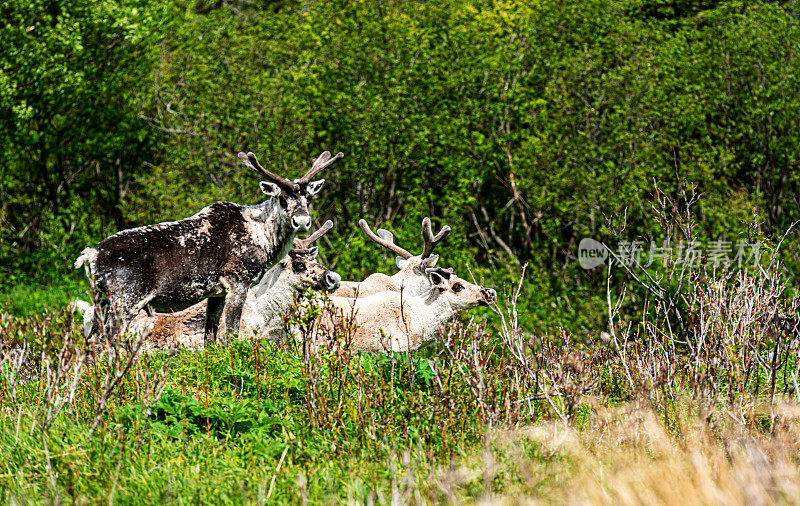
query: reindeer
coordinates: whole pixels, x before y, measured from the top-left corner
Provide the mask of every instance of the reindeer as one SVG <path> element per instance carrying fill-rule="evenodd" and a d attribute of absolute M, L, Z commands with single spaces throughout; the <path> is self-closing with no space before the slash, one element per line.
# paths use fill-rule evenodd
<path fill-rule="evenodd" d="M 268 180 L 259 182 L 262 192 L 271 198 L 258 205 L 244 206 L 228 202 L 219 202 L 203 209 L 193 216 L 182 220 L 124 230 L 83 251 L 75 266 L 84 266 L 95 287 L 97 309 L 105 326 L 106 336 L 126 331 L 130 323 L 142 309 L 152 315 L 154 311 L 167 312 L 182 310 L 203 300 L 208 300 L 204 323 L 204 338 L 216 341 L 221 313 L 226 309 L 226 329 L 238 329 L 249 286 L 259 281 L 266 271 L 286 255 L 297 232 L 309 228 L 311 221 L 307 202 L 321 191 L 325 179 L 310 181 L 321 171 L 344 156 L 341 152 L 333 157 L 326 150 L 314 162 L 311 169 L 300 179 L 292 181 L 264 169 L 252 152 L 238 154 L 244 165 Z"/>
<path fill-rule="evenodd" d="M 351 345 L 353 350 L 374 352 L 403 351 L 414 350 L 434 339 L 438 330 L 453 318 L 457 311 L 492 304 L 496 301 L 496 291 L 470 283 L 456 276 L 451 269 L 427 268 L 426 273 L 430 286 L 423 294 L 407 297 L 403 292 L 385 291 L 361 298 L 330 297 L 331 310 L 320 318 L 321 331 L 330 335 L 342 324 L 355 323 Z"/>
<path fill-rule="evenodd" d="M 434 247 L 449 234 L 451 230 L 450 226 L 445 226 L 434 236 L 432 232 L 430 219 L 426 216 L 422 222 L 423 249 L 421 254 L 416 256 L 394 243 L 394 237 L 392 233 L 384 229 L 378 229 L 377 234 L 373 233 L 368 224 L 364 219 L 359 220 L 359 225 L 365 235 L 374 241 L 397 254 L 396 263 L 399 271 L 391 276 L 380 273 L 374 273 L 361 282 L 343 281 L 339 289 L 332 295 L 339 297 L 365 297 L 384 291 L 404 292 L 406 296 L 414 296 L 423 293 L 430 287 L 429 278 L 426 274 L 426 269 L 434 268 L 440 256 L 431 253 Z"/>
<path fill-rule="evenodd" d="M 305 239 L 294 238 L 294 246 L 287 257 L 265 275 L 263 281 L 250 289 L 244 311 L 240 328 L 241 333 L 265 335 L 272 340 L 285 340 L 284 322 L 286 315 L 290 314 L 292 307 L 298 303 L 299 296 L 308 288 L 329 292 L 338 288 L 341 280 L 339 274 L 331 271 L 317 263 L 318 248 L 310 245 L 333 227 L 332 221 L 328 220 L 322 227 Z"/>
<path fill-rule="evenodd" d="M 265 335 L 274 340 L 284 338 L 283 325 L 284 318 L 296 302 L 298 295 L 308 288 L 331 291 L 339 286 L 340 276 L 316 262 L 318 248 L 309 246 L 333 227 L 333 223 L 329 219 L 324 225 L 305 239 L 294 238 L 293 247 L 284 258 L 264 275 L 259 283 L 249 290 L 243 311 L 239 330 L 242 337 L 251 334 Z M 173 313 L 158 313 L 151 316 L 142 311 L 131 322 L 129 331 L 148 336 L 151 343 L 164 343 L 177 341 L 192 348 L 203 342 L 206 300 L 187 309 Z M 83 313 L 85 334 L 89 335 L 94 315 L 94 306 L 77 298 L 73 305 L 76 311 Z"/>

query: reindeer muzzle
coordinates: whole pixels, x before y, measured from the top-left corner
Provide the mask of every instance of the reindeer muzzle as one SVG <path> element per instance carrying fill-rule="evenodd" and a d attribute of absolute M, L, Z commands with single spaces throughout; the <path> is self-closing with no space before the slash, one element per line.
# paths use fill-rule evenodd
<path fill-rule="evenodd" d="M 305 231 L 309 230 L 311 223 L 311 217 L 307 214 L 303 215 L 299 214 L 291 217 L 291 225 L 295 231 Z"/>
<path fill-rule="evenodd" d="M 482 298 L 479 304 L 481 306 L 489 306 L 495 303 L 497 297 L 496 290 L 489 288 L 481 288 L 481 292 Z"/>
<path fill-rule="evenodd" d="M 332 271 L 328 271 L 325 275 L 326 291 L 332 291 L 338 288 L 341 282 L 341 278 L 339 274 Z"/>

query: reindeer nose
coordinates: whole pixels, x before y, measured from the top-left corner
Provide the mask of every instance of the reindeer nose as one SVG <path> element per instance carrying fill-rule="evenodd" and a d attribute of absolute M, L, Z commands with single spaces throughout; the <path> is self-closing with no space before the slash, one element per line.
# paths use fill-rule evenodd
<path fill-rule="evenodd" d="M 335 272 L 329 271 L 326 273 L 325 280 L 329 290 L 334 290 L 339 287 L 341 279 L 340 275 Z"/>
<path fill-rule="evenodd" d="M 485 300 L 490 304 L 494 303 L 497 297 L 497 295 L 495 290 L 490 288 L 483 288 L 482 290 L 482 294 Z"/>
<path fill-rule="evenodd" d="M 309 215 L 296 215 L 292 217 L 291 222 L 292 226 L 295 231 L 305 231 L 309 229 L 311 223 L 311 219 Z"/>

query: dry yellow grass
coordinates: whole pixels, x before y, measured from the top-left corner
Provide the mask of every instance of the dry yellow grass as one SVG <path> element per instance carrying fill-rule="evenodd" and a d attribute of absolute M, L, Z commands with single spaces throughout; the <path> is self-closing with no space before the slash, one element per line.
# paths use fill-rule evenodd
<path fill-rule="evenodd" d="M 672 417 L 669 428 L 658 414 L 644 403 L 633 403 L 614 408 L 605 408 L 596 403 L 591 419 L 578 429 L 553 421 L 514 430 L 497 430 L 487 434 L 484 452 L 455 459 L 453 465 L 433 471 L 429 482 L 422 485 L 426 490 L 401 487 L 399 498 L 414 503 L 421 497 L 436 498 L 452 503 L 463 502 L 476 488 L 483 489 L 483 504 L 650 505 L 739 505 L 800 504 L 800 406 L 784 400 L 771 406 L 750 405 L 739 412 L 723 411 L 700 417 L 692 406 L 684 405 L 679 417 Z"/>

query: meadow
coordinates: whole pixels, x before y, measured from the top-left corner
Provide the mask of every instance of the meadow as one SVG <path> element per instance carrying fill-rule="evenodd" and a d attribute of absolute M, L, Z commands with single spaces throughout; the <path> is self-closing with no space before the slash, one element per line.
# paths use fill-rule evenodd
<path fill-rule="evenodd" d="M 0 267 L 0 502 L 12 504 L 68 503 L 363 503 L 800 504 L 800 365 L 798 345 L 800 78 L 800 20 L 796 2 L 744 2 L 737 0 L 438 1 L 434 2 L 320 0 L 9 0 L 0 5 Z M 395 257 L 360 233 L 358 219 L 391 231 L 400 247 L 417 252 L 422 218 L 453 231 L 437 248 L 441 265 L 498 292 L 497 306 L 464 312 L 427 347 L 412 353 L 354 354 L 348 327 L 335 330 L 336 344 L 312 351 L 305 338 L 278 345 L 258 336 L 194 350 L 152 347 L 138 337 L 86 340 L 70 304 L 93 297 L 84 274 L 72 266 L 82 250 L 121 230 L 190 216 L 219 200 L 251 205 L 264 200 L 256 178 L 235 155 L 253 150 L 266 168 L 294 178 L 308 170 L 312 156 L 326 149 L 346 156 L 322 175 L 327 181 L 310 208 L 314 229 L 330 218 L 334 228 L 318 242 L 320 262 L 348 281 L 394 271 Z M 291 328 L 309 329 L 309 320 L 297 314 L 285 320 Z"/>
<path fill-rule="evenodd" d="M 4 311 L 0 320 L 2 397 L 0 492 L 6 503 L 203 503 L 226 504 L 278 502 L 379 504 L 461 502 L 636 504 L 739 504 L 794 503 L 800 500 L 798 445 L 800 427 L 797 295 L 787 289 L 785 273 L 775 255 L 751 272 L 731 269 L 674 271 L 686 281 L 634 321 L 619 321 L 597 340 L 576 340 L 569 332 L 532 334 L 519 326 L 517 307 L 521 286 L 510 287 L 500 302 L 482 314 L 465 315 L 442 331 L 436 344 L 413 353 L 367 354 L 350 351 L 347 327 L 338 330 L 338 345 L 311 353 L 306 340 L 275 344 L 257 337 L 197 349 L 143 349 L 144 338 L 133 336 L 101 343 L 87 341 L 69 309 L 22 317 Z M 689 332 L 672 331 L 680 317 L 692 323 Z M 297 316 L 286 324 L 308 325 L 309 316 Z M 677 309 L 666 301 L 674 296 L 688 304 Z"/>

